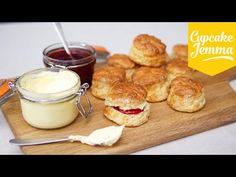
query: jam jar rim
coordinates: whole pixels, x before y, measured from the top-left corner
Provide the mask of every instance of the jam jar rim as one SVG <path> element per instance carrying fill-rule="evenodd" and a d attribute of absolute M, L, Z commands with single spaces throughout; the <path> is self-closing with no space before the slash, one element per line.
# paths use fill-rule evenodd
<path fill-rule="evenodd" d="M 96 60 L 96 51 L 94 47 L 86 43 L 82 42 L 68 42 L 69 49 L 70 48 L 75 48 L 87 50 L 90 52 L 90 55 L 81 59 L 73 61 L 74 60 L 66 60 L 56 59 L 48 56 L 48 53 L 53 51 L 59 49 L 63 48 L 63 45 L 60 43 L 55 43 L 48 46 L 43 50 L 43 58 L 45 62 L 51 63 L 55 63 L 60 62 L 58 63 L 63 63 L 63 64 L 57 64 L 55 65 L 60 65 L 65 67 L 82 66 L 86 65 Z M 52 49 L 49 49 L 53 47 L 56 47 Z"/>
<path fill-rule="evenodd" d="M 81 82 L 80 77 L 76 72 L 66 69 L 60 68 L 56 68 L 56 67 L 54 68 L 41 68 L 32 70 L 27 72 L 22 75 L 16 80 L 15 87 L 16 91 L 19 93 L 20 97 L 32 102 L 43 103 L 51 103 L 62 102 L 71 98 L 77 96 L 77 92 L 78 92 L 81 85 Z M 62 91 L 51 93 L 36 93 L 27 89 L 23 88 L 20 81 L 23 78 L 27 75 L 32 74 L 35 72 L 42 72 L 44 71 L 67 71 L 72 73 L 77 77 L 77 81 L 74 86 L 70 88 Z M 55 96 L 54 98 L 50 97 L 47 98 L 48 95 L 53 95 Z M 65 92 L 69 92 L 63 96 L 60 96 L 60 94 L 67 93 Z M 79 87 L 78 88 L 78 89 L 75 88 Z M 58 97 L 56 97 L 57 94 Z"/>

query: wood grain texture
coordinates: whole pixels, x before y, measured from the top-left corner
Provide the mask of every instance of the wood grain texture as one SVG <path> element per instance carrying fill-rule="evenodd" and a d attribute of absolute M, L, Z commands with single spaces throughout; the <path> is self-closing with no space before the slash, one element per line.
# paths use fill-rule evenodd
<path fill-rule="evenodd" d="M 24 154 L 127 154 L 150 147 L 188 136 L 214 128 L 231 123 L 236 121 L 236 94 L 230 86 L 228 81 L 236 77 L 236 67 L 214 77 L 207 76 L 198 72 L 195 72 L 194 77 L 202 82 L 204 86 L 207 103 L 203 109 L 195 113 L 183 113 L 172 110 L 165 102 L 155 103 L 151 103 L 151 114 L 148 122 L 139 127 L 133 128 L 125 128 L 122 136 L 119 142 L 112 147 L 95 147 L 82 144 L 76 142 L 72 143 L 68 142 L 34 146 L 25 146 L 21 148 Z M 102 111 L 104 107 L 104 102 L 92 96 L 88 90 L 88 94 L 94 107 L 94 111 L 88 120 L 83 119 L 80 115 L 71 125 L 63 128 L 52 130 L 42 130 L 29 126 L 24 120 L 21 113 L 19 99 L 15 96 L 2 106 L 3 112 L 14 134 L 18 138 L 41 138 L 75 134 L 87 135 L 95 129 L 115 124 L 105 118 Z"/>

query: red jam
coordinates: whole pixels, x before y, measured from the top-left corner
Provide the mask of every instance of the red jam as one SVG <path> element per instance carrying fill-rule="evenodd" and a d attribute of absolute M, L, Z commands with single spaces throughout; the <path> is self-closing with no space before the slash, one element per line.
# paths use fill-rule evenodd
<path fill-rule="evenodd" d="M 62 49 L 57 49 L 48 53 L 47 55 L 52 58 L 62 60 L 72 60 L 72 58 L 68 55 L 64 49 L 65 48 L 60 48 Z M 70 48 L 71 55 L 73 56 L 73 59 L 79 60 L 79 59 L 88 57 L 92 54 L 88 51 L 83 49 L 74 48 Z"/>
<path fill-rule="evenodd" d="M 143 110 L 138 108 L 139 109 L 135 109 L 123 110 L 118 107 L 113 107 L 114 109 L 124 114 L 138 114 L 142 112 L 143 112 Z"/>
<path fill-rule="evenodd" d="M 56 66 L 54 65 L 65 67 L 75 72 L 79 75 L 81 80 L 81 84 L 86 83 L 87 83 L 91 86 L 93 71 L 94 73 L 94 66 L 96 62 L 96 57 L 95 52 L 90 49 L 85 49 L 73 47 L 70 48 L 71 55 L 72 53 L 73 58 L 70 57 L 63 48 L 59 48 L 53 49 L 47 52 L 44 56 L 44 57 L 43 61 L 46 67 L 51 67 L 52 65 Z"/>

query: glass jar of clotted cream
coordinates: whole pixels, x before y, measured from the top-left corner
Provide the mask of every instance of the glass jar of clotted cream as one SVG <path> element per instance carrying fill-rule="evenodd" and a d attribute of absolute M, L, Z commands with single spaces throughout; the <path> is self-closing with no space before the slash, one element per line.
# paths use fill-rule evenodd
<path fill-rule="evenodd" d="M 86 83 L 81 86 L 81 83 L 79 75 L 72 71 L 66 69 L 58 68 L 43 68 L 41 69 L 37 69 L 26 73 L 21 76 L 17 80 L 14 84 L 10 83 L 9 82 L 9 86 L 19 94 L 20 98 L 21 107 L 23 116 L 26 122 L 35 127 L 43 129 L 48 129 L 59 128 L 67 125 L 73 122 L 77 116 L 80 111 L 83 117 L 87 117 L 92 110 L 91 104 L 88 98 L 85 93 L 89 85 Z M 86 112 L 80 103 L 80 96 L 85 95 L 89 107 Z"/>

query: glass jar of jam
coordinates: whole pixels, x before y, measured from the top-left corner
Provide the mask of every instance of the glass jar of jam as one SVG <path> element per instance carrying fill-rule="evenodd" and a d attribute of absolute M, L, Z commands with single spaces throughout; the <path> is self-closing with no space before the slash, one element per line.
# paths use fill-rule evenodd
<path fill-rule="evenodd" d="M 46 67 L 56 67 L 65 68 L 71 70 L 75 72 L 79 75 L 81 80 L 81 84 L 86 83 L 88 83 L 90 87 L 91 85 L 92 77 L 94 70 L 94 66 L 96 62 L 96 53 L 95 49 L 91 46 L 84 43 L 76 42 L 69 42 L 68 44 L 70 52 L 73 57 L 73 58 L 67 54 L 61 43 L 59 43 L 53 44 L 44 49 L 43 54 L 43 61 Z"/>

